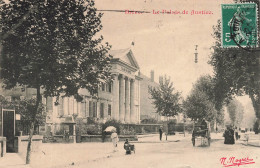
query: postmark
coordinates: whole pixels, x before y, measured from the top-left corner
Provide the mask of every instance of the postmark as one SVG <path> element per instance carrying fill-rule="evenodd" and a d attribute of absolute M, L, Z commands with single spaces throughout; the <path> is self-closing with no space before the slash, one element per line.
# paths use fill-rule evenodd
<path fill-rule="evenodd" d="M 257 26 L 257 19 L 258 21 L 257 14 L 257 5 L 254 3 L 241 3 L 239 4 L 223 4 L 221 5 L 222 15 L 222 47 L 225 48 L 235 47 L 252 48 L 258 47 Z"/>

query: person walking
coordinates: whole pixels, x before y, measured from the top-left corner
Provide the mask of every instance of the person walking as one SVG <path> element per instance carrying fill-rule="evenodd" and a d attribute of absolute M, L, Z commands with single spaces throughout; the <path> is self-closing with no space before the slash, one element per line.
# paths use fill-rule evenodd
<path fill-rule="evenodd" d="M 160 142 L 162 139 L 162 135 L 163 133 L 162 126 L 160 126 L 159 130 L 159 134 Z"/>
<path fill-rule="evenodd" d="M 112 144 L 113 142 L 114 152 L 118 151 L 117 150 L 117 145 L 119 140 L 118 136 L 115 129 L 114 131 L 113 129 L 111 136 Z"/>
<path fill-rule="evenodd" d="M 239 138 L 238 130 L 236 126 L 235 129 L 235 135 L 237 141 Z"/>
<path fill-rule="evenodd" d="M 227 126 L 227 128 L 224 133 L 225 141 L 224 139 L 224 144 L 235 144 L 234 133 L 234 131 L 231 126 Z"/>
<path fill-rule="evenodd" d="M 231 138 L 230 136 L 231 144 L 235 144 L 234 132 L 235 134 L 233 127 L 230 127 L 230 134 Z"/>

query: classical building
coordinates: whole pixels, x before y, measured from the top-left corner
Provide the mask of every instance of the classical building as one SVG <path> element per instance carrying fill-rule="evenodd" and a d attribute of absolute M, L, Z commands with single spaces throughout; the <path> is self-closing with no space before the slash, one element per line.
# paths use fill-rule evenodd
<path fill-rule="evenodd" d="M 111 61 L 112 67 L 111 72 L 113 76 L 113 82 L 109 83 L 104 83 L 99 89 L 97 94 L 93 96 L 85 89 L 80 89 L 79 92 L 81 99 L 76 98 L 73 96 L 70 97 L 60 96 L 58 102 L 56 97 L 51 97 L 43 98 L 43 102 L 46 106 L 47 115 L 46 122 L 46 126 L 42 126 L 38 129 L 40 133 L 49 132 L 55 133 L 60 130 L 61 126 L 71 134 L 75 135 L 73 127 L 75 123 L 74 119 L 76 115 L 86 121 L 91 120 L 103 122 L 109 119 L 115 119 L 120 121 L 123 123 L 133 123 L 135 124 L 140 123 L 140 82 L 142 79 L 139 75 L 139 66 L 130 47 L 126 49 L 109 51 L 113 58 Z M 28 98 L 35 97 L 35 89 L 21 87 L 17 87 L 10 91 L 3 91 L 5 97 L 11 100 L 15 98 L 22 99 L 26 97 Z"/>

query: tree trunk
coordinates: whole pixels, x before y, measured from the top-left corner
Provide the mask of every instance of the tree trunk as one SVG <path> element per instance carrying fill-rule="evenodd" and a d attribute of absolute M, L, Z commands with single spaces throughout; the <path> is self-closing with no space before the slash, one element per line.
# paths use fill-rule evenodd
<path fill-rule="evenodd" d="M 37 95 L 35 108 L 35 112 L 33 114 L 32 118 L 33 120 L 30 127 L 30 131 L 28 143 L 27 148 L 26 163 L 26 164 L 30 164 L 31 153 L 31 149 L 32 139 L 34 132 L 34 128 L 36 120 L 36 116 L 39 105 L 41 101 L 40 88 L 40 86 L 39 86 L 35 89 L 37 89 Z"/>

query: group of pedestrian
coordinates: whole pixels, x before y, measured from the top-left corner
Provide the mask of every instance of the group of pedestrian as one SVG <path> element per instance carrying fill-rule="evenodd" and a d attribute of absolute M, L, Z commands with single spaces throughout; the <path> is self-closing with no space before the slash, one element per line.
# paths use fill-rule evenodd
<path fill-rule="evenodd" d="M 118 135 L 116 129 L 112 130 L 111 138 L 113 146 L 113 151 L 115 152 L 119 150 L 117 149 L 119 140 Z M 126 150 L 126 154 L 131 154 L 131 151 L 134 151 L 135 153 L 135 149 L 134 145 L 129 143 L 128 139 L 126 139 L 124 145 L 124 149 Z"/>
<path fill-rule="evenodd" d="M 225 131 L 223 137 L 224 135 L 225 141 L 224 139 L 224 144 L 235 144 L 235 137 L 237 141 L 239 138 L 238 131 L 237 127 L 233 127 L 230 125 L 228 125 Z"/>

